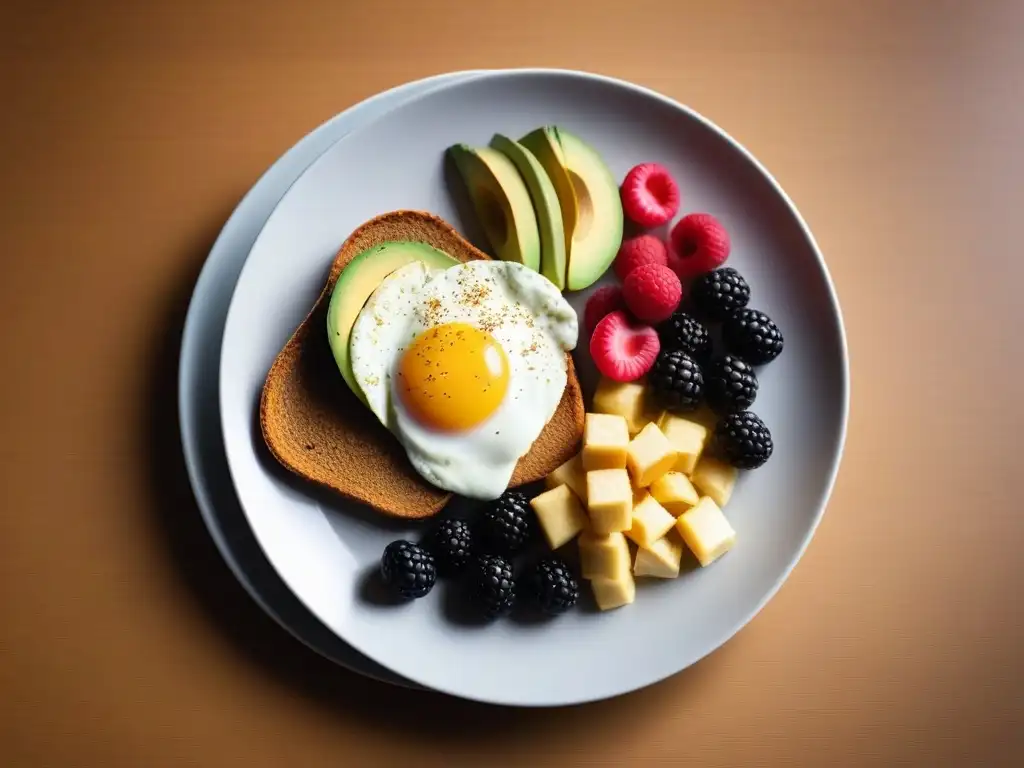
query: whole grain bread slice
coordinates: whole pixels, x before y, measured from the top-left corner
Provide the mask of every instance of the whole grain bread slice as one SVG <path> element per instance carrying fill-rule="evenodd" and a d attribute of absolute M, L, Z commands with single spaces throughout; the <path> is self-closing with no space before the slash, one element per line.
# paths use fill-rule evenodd
<path fill-rule="evenodd" d="M 347 264 L 362 251 L 388 241 L 407 240 L 424 242 L 463 262 L 491 258 L 459 235 L 447 222 L 427 212 L 400 210 L 378 216 L 359 227 L 346 239 L 333 263 L 327 282 L 315 305 L 275 359 L 266 378 L 260 401 L 260 423 L 264 440 L 272 456 L 288 470 L 310 482 L 393 517 L 426 518 L 440 511 L 452 495 L 427 483 L 410 464 L 400 443 L 347 387 L 331 354 L 326 331 L 326 313 L 333 287 Z M 519 460 L 510 485 L 515 487 L 541 479 L 576 454 L 583 430 L 584 410 L 582 394 L 571 356 L 567 354 L 568 380 L 557 410 L 527 454 Z"/>

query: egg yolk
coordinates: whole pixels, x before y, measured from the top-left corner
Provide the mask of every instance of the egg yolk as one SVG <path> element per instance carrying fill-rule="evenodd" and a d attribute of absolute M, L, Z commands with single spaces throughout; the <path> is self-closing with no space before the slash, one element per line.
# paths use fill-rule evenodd
<path fill-rule="evenodd" d="M 396 380 L 399 396 L 407 409 L 415 419 L 432 428 L 445 431 L 465 430 L 479 425 L 495 412 L 506 394 L 509 384 L 509 363 L 505 351 L 491 334 L 465 323 L 448 323 L 422 332 L 405 351 L 399 361 Z"/>

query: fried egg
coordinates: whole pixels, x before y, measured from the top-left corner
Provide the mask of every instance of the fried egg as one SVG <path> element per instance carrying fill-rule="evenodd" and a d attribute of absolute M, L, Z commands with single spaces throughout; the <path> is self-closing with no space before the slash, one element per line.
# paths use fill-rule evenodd
<path fill-rule="evenodd" d="M 565 354 L 577 344 L 578 322 L 575 311 L 548 279 L 516 262 L 478 260 L 435 271 L 416 261 L 400 268 L 380 283 L 356 319 L 350 341 L 353 374 L 372 411 L 403 445 L 414 468 L 434 486 L 472 498 L 495 499 L 507 488 L 518 460 L 525 455 L 557 409 L 568 378 Z"/>

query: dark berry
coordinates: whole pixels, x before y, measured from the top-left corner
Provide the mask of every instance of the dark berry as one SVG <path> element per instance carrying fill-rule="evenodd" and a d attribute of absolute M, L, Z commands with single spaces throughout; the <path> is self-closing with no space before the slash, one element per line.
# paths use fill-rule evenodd
<path fill-rule="evenodd" d="M 713 320 L 723 320 L 735 310 L 744 308 L 748 304 L 750 297 L 749 285 L 736 269 L 731 267 L 723 267 L 701 275 L 691 285 L 689 295 L 692 302 L 699 312 Z"/>
<path fill-rule="evenodd" d="M 511 489 L 505 491 L 499 498 L 487 506 L 480 517 L 478 534 L 482 551 L 492 554 L 513 555 L 519 552 L 531 538 L 534 531 L 534 514 L 524 493 Z"/>
<path fill-rule="evenodd" d="M 758 390 L 758 381 L 753 368 L 739 357 L 727 355 L 711 362 L 705 370 L 705 397 L 712 410 L 718 413 L 726 413 L 748 409 L 755 400 Z"/>
<path fill-rule="evenodd" d="M 759 417 L 750 411 L 742 411 L 723 416 L 716 425 L 714 433 L 714 442 L 717 450 L 728 463 L 740 469 L 754 469 L 761 466 L 771 457 L 773 450 L 773 441 L 769 429 Z"/>
<path fill-rule="evenodd" d="M 686 353 L 679 349 L 660 353 L 649 375 L 648 380 L 655 401 L 665 409 L 682 412 L 695 410 L 701 401 L 704 384 L 703 374 L 697 362 Z"/>
<path fill-rule="evenodd" d="M 529 596 L 543 613 L 554 615 L 562 613 L 572 608 L 577 602 L 579 595 L 578 583 L 568 566 L 561 559 L 549 557 L 538 561 L 525 579 L 524 586 Z"/>
<path fill-rule="evenodd" d="M 463 570 L 470 560 L 473 550 L 471 528 L 465 521 L 457 519 L 445 519 L 438 524 L 427 541 L 427 547 L 436 559 L 439 572 L 444 575 L 449 575 L 457 573 Z"/>
<path fill-rule="evenodd" d="M 384 583 L 405 598 L 410 599 L 423 597 L 434 587 L 437 575 L 434 558 L 429 552 L 417 545 L 406 540 L 398 540 L 389 544 L 385 549 L 381 559 L 380 572 Z"/>
<path fill-rule="evenodd" d="M 760 365 L 772 361 L 782 352 L 784 342 L 782 334 L 776 324 L 764 313 L 758 310 L 746 308 L 732 313 L 723 323 L 723 338 L 728 349 L 752 365 Z"/>
<path fill-rule="evenodd" d="M 666 321 L 660 325 L 657 329 L 661 344 L 661 348 L 667 350 L 681 350 L 697 360 L 704 360 L 710 356 L 712 348 L 712 341 L 707 327 L 693 316 L 681 311 L 677 311 Z"/>
<path fill-rule="evenodd" d="M 471 598 L 474 603 L 487 618 L 495 618 L 509 614 L 515 602 L 515 589 L 513 569 L 511 563 L 503 557 L 495 555 L 480 555 L 474 559 L 470 566 L 469 585 Z"/>

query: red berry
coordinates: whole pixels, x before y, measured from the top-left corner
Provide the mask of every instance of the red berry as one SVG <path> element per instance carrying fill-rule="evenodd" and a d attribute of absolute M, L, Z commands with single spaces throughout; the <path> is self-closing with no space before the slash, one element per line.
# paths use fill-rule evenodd
<path fill-rule="evenodd" d="M 660 350 L 660 342 L 656 330 L 651 326 L 632 321 L 624 310 L 617 310 L 608 314 L 598 323 L 590 340 L 590 352 L 596 366 L 600 373 L 610 379 L 623 382 L 636 380 L 645 375 L 652 367 Z"/>
<path fill-rule="evenodd" d="M 626 216 L 639 225 L 646 227 L 658 226 L 671 220 L 679 210 L 681 197 L 678 186 L 666 168 L 658 163 L 643 163 L 632 168 L 627 174 L 623 182 L 621 190 L 623 209 Z"/>
<path fill-rule="evenodd" d="M 612 311 L 626 308 L 621 289 L 618 285 L 606 285 L 594 291 L 586 302 L 584 314 L 584 322 L 588 336 L 592 333 L 599 321 Z"/>
<path fill-rule="evenodd" d="M 728 259 L 731 246 L 728 233 L 718 220 L 709 213 L 692 213 L 683 217 L 671 230 L 670 239 L 672 252 L 668 263 L 683 280 L 718 268 Z"/>
<path fill-rule="evenodd" d="M 620 280 L 624 280 L 631 271 L 642 264 L 653 263 L 664 265 L 668 264 L 668 249 L 664 242 L 654 235 L 646 234 L 624 240 L 615 259 L 613 267 Z"/>
<path fill-rule="evenodd" d="M 669 318 L 677 309 L 681 301 L 682 291 L 680 279 L 669 267 L 658 264 L 647 264 L 636 268 L 627 277 L 623 286 L 623 295 L 627 308 L 639 319 L 651 323 L 659 323 Z"/>

